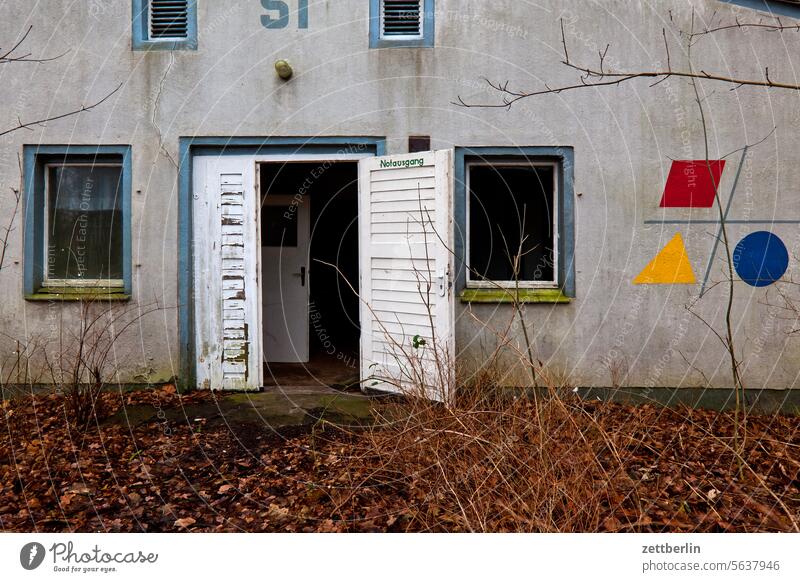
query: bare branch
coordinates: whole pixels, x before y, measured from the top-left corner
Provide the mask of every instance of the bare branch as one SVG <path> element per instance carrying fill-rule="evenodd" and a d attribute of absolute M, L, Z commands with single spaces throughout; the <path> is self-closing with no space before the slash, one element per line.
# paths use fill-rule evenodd
<path fill-rule="evenodd" d="M 117 87 L 98 101 L 89 105 L 84 105 L 77 109 L 61 114 L 38 120 L 29 122 L 18 121 L 18 125 L 6 130 L 0 131 L 0 137 L 21 129 L 28 129 L 35 126 L 40 126 L 52 121 L 58 120 L 83 113 L 91 110 L 101 105 L 121 89 L 123 83 L 120 83 Z"/>
<path fill-rule="evenodd" d="M 31 25 L 21 38 L 11 49 L 0 55 L 0 64 L 5 64 L 15 62 L 37 62 L 39 63 L 52 61 L 62 57 L 70 51 L 67 51 L 54 57 L 38 58 L 30 58 L 31 53 L 27 53 L 23 55 L 15 56 L 13 54 L 25 41 L 33 28 Z"/>
<path fill-rule="evenodd" d="M 12 192 L 14 197 L 14 206 L 11 212 L 7 226 L 3 227 L 4 232 L 0 241 L 0 272 L 3 268 L 6 255 L 9 245 L 9 241 L 11 234 L 14 230 L 14 222 L 20 206 L 22 185 L 21 182 L 19 188 L 12 188 Z M 22 178 L 22 163 L 18 154 L 18 162 L 20 174 Z"/>
<path fill-rule="evenodd" d="M 768 32 L 778 32 L 791 31 L 800 32 L 800 24 L 794 25 L 783 25 L 778 17 L 776 23 L 772 24 L 760 22 L 756 23 L 740 23 L 737 17 L 735 24 L 722 25 L 712 28 L 706 29 L 702 31 L 690 33 L 689 36 L 693 38 L 711 34 L 722 31 L 733 29 L 738 29 L 753 28 Z"/>
<path fill-rule="evenodd" d="M 800 84 L 776 81 L 771 78 L 767 66 L 763 79 L 740 78 L 702 70 L 673 70 L 671 62 L 671 57 L 665 30 L 662 30 L 667 62 L 666 70 L 618 71 L 609 71 L 604 68 L 610 44 L 602 51 L 598 51 L 599 62 L 597 67 L 576 64 L 570 58 L 562 19 L 561 24 L 561 42 L 564 52 L 562 64 L 580 73 L 579 82 L 556 87 L 545 84 L 544 89 L 532 91 L 509 90 L 507 81 L 502 85 L 485 80 L 491 88 L 502 94 L 502 103 L 469 103 L 459 96 L 454 104 L 465 107 L 496 108 L 509 108 L 516 102 L 525 98 L 549 94 L 556 94 L 581 89 L 604 87 L 622 84 L 637 79 L 646 78 L 655 79 L 654 86 L 670 78 L 701 79 L 732 85 L 731 91 L 747 86 L 800 91 Z M 738 28 L 753 27 L 777 31 L 800 30 L 800 25 L 785 26 L 781 24 L 738 23 L 734 25 L 722 26 L 700 32 L 690 32 L 686 35 L 688 48 L 702 35 L 729 28 Z"/>
<path fill-rule="evenodd" d="M 711 80 L 736 85 L 737 87 L 752 86 L 800 91 L 800 85 L 772 81 L 767 74 L 766 80 L 739 79 L 701 71 L 697 73 L 685 71 L 673 71 L 607 72 L 579 66 L 563 61 L 563 64 L 582 72 L 581 83 L 552 88 L 548 87 L 539 91 L 525 92 L 504 90 L 491 83 L 489 85 L 501 92 L 511 96 L 507 103 L 501 104 L 465 104 L 466 107 L 479 107 L 483 108 L 506 107 L 522 99 L 547 94 L 557 94 L 577 89 L 602 87 L 621 84 L 635 79 L 646 78 L 654 78 L 662 81 L 672 77 Z M 586 82 L 585 79 L 608 79 L 595 82 Z"/>

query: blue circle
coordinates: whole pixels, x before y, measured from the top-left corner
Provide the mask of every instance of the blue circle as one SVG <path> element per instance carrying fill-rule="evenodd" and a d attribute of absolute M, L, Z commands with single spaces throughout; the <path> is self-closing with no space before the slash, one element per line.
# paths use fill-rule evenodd
<path fill-rule="evenodd" d="M 733 260 L 736 271 L 741 279 L 748 284 L 755 287 L 763 287 L 773 284 L 781 278 L 788 268 L 789 257 L 787 248 L 779 237 L 767 231 L 758 231 L 748 235 L 737 244 L 733 254 Z"/>

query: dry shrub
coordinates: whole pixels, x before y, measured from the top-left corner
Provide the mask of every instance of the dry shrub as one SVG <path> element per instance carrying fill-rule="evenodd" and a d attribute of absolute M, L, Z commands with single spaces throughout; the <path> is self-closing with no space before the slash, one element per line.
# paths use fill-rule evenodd
<path fill-rule="evenodd" d="M 800 531 L 800 441 L 795 417 L 780 415 L 752 415 L 747 449 L 743 459 L 735 452 L 735 413 L 583 400 L 565 388 L 519 391 L 505 390 L 491 382 L 504 374 L 489 369 L 474 375 L 474 383 L 460 388 L 448 406 L 412 396 L 390 398 L 376 407 L 377 423 L 356 434 L 338 453 L 349 457 L 337 482 L 346 485 L 332 493 L 337 518 L 359 523 L 372 519 L 376 530 L 411 531 L 552 532 L 637 531 L 641 532 Z"/>
<path fill-rule="evenodd" d="M 120 339 L 128 332 L 134 329 L 146 315 L 162 309 L 157 303 L 143 306 L 119 305 L 101 298 L 90 298 L 79 302 L 77 318 L 68 322 L 62 313 L 56 345 L 50 348 L 54 353 L 43 350 L 48 379 L 57 392 L 63 395 L 66 414 L 76 430 L 85 431 L 92 422 L 104 418 L 108 411 L 101 396 L 102 392 L 115 383 L 119 365 L 115 350 Z"/>
<path fill-rule="evenodd" d="M 378 411 L 379 422 L 364 434 L 350 463 L 353 473 L 369 475 L 361 485 L 403 495 L 408 504 L 402 513 L 406 529 L 418 531 L 595 531 L 609 528 L 603 521 L 612 513 L 608 510 L 626 501 L 635 506 L 632 482 L 623 469 L 618 454 L 620 435 L 605 428 L 603 416 L 596 405 L 584 403 L 560 388 L 525 394 L 504 390 L 494 383 L 503 371 L 485 368 L 474 375 L 469 385 L 461 387 L 449 407 L 420 398 L 408 397 L 383 404 Z"/>

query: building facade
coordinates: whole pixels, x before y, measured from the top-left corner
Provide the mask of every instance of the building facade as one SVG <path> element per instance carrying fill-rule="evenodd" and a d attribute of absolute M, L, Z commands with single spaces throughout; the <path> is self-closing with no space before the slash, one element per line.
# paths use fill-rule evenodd
<path fill-rule="evenodd" d="M 22 196 L 0 273 L 0 347 L 7 383 L 19 378 L 20 352 L 28 344 L 54 351 L 81 328 L 83 298 L 101 298 L 136 321 L 113 342 L 114 380 L 144 384 L 170 381 L 210 388 L 258 389 L 288 365 L 337 361 L 363 380 L 398 357 L 419 358 L 413 365 L 469 372 L 491 361 L 509 385 L 564 382 L 579 387 L 726 388 L 733 384 L 724 340 L 729 289 L 728 250 L 734 267 L 731 319 L 744 382 L 747 388 L 792 389 L 800 372 L 794 287 L 800 218 L 799 92 L 791 90 L 698 80 L 706 132 L 689 78 L 665 76 L 532 96 L 498 108 L 517 91 L 538 92 L 580 84 L 582 73 L 569 64 L 611 71 L 702 71 L 726 77 L 796 84 L 797 34 L 722 27 L 739 22 L 797 22 L 800 12 L 791 2 L 692 0 L 649 1 L 305 0 L 90 0 L 5 3 L 0 10 L 0 47 L 14 46 L 38 62 L 6 62 L 0 68 L 0 130 L 26 125 L 0 138 L 0 217 L 12 219 L 15 189 Z M 41 356 L 31 354 L 23 378 L 47 381 Z M 84 112 L 39 124 L 32 122 L 97 104 Z M 688 56 L 685 42 L 694 25 L 697 35 Z M 540 378 L 532 379 L 527 360 L 534 360 Z M 401 361 L 394 372 L 414 375 Z"/>

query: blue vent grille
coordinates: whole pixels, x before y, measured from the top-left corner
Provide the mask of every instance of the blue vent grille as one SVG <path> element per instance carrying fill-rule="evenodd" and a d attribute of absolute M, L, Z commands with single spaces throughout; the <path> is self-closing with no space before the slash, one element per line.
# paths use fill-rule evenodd
<path fill-rule="evenodd" d="M 188 37 L 188 0 L 150 0 L 149 11 L 149 38 L 154 40 L 157 39 L 184 39 Z"/>
<path fill-rule="evenodd" d="M 422 8 L 421 4 L 422 0 L 383 0 L 382 5 L 382 19 L 381 26 L 382 36 L 391 38 L 400 36 L 407 37 L 418 37 L 422 36 Z"/>

